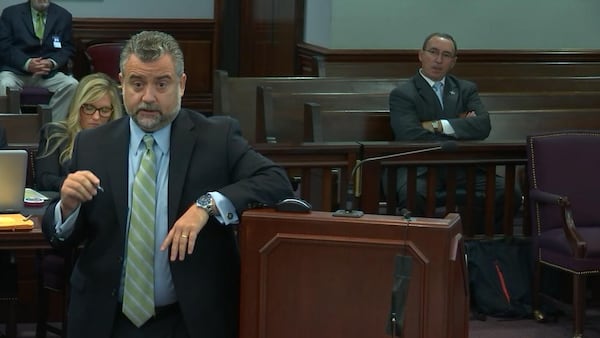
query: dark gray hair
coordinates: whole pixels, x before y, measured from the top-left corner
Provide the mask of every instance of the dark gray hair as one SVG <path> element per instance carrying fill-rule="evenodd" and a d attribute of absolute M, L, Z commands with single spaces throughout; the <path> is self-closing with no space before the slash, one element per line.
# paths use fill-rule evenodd
<path fill-rule="evenodd" d="M 124 65 L 130 55 L 135 54 L 142 62 L 150 62 L 156 60 L 166 54 L 171 55 L 174 63 L 177 76 L 181 77 L 184 72 L 184 56 L 176 40 L 170 35 L 166 33 L 157 31 L 143 31 L 132 36 L 125 45 L 121 53 L 120 60 L 120 70 L 123 72 Z"/>
<path fill-rule="evenodd" d="M 425 50 L 428 42 L 434 37 L 438 37 L 450 40 L 453 44 L 455 57 L 458 51 L 457 44 L 454 38 L 449 34 L 447 33 L 435 32 L 430 34 L 425 38 L 425 39 L 423 43 L 422 50 Z"/>

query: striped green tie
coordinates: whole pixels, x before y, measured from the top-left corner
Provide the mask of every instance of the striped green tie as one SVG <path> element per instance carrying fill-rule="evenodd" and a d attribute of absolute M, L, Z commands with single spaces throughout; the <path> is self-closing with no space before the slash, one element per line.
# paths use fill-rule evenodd
<path fill-rule="evenodd" d="M 41 40 L 43 38 L 45 25 L 44 22 L 44 14 L 41 12 L 37 12 L 36 15 L 35 28 L 34 26 L 35 31 L 35 35 Z"/>
<path fill-rule="evenodd" d="M 155 234 L 154 230 L 155 224 L 156 182 L 155 155 L 153 150 L 154 138 L 148 134 L 143 137 L 146 148 L 141 160 L 140 165 L 135 177 L 132 189 L 132 201 L 130 222 L 127 246 L 127 253 L 123 301 L 123 313 L 138 327 L 142 326 L 148 319 L 154 315 L 154 262 Z"/>

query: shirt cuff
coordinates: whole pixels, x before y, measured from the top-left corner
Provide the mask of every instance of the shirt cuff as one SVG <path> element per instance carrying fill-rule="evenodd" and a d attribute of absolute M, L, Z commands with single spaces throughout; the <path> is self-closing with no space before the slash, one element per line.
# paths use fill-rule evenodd
<path fill-rule="evenodd" d="M 455 132 L 448 120 L 440 120 L 443 130 L 441 131 L 445 134 L 450 135 L 454 135 L 455 133 Z"/>
<path fill-rule="evenodd" d="M 214 191 L 209 193 L 213 199 L 218 210 L 218 214 L 214 216 L 221 223 L 226 225 L 239 223 L 239 218 L 235 209 L 231 201 L 219 192 Z"/>
<path fill-rule="evenodd" d="M 55 229 L 57 237 L 61 239 L 65 239 L 67 237 L 72 233 L 75 226 L 75 222 L 77 218 L 80 211 L 80 206 L 77 207 L 75 211 L 73 211 L 63 222 L 61 212 L 61 200 L 55 205 L 54 215 Z"/>

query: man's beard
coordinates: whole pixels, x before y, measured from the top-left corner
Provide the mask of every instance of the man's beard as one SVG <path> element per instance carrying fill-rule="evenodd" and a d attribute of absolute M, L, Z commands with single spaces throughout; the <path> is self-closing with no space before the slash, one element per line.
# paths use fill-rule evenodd
<path fill-rule="evenodd" d="M 181 108 L 181 100 L 179 100 L 173 111 L 165 113 L 161 111 L 160 107 L 156 105 L 143 103 L 135 107 L 135 111 L 133 113 L 128 111 L 128 113 L 132 118 L 137 125 L 143 130 L 147 132 L 152 132 L 160 129 L 173 121 Z M 154 111 L 159 113 L 152 117 L 148 117 L 140 118 L 138 112 L 141 110 Z"/>

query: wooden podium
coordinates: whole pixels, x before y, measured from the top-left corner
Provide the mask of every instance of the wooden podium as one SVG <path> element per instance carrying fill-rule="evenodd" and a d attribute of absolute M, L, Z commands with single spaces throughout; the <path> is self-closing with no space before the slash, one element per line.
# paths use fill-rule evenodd
<path fill-rule="evenodd" d="M 386 330 L 390 317 L 392 287 L 394 278 L 394 261 L 397 254 L 412 256 L 412 271 L 407 298 L 403 332 L 397 335 L 413 338 L 457 338 L 468 337 L 468 285 L 459 214 L 450 214 L 443 219 L 415 218 L 406 221 L 403 217 L 367 214 L 360 218 L 333 217 L 329 212 L 313 212 L 306 214 L 279 212 L 269 209 L 245 211 L 240 228 L 240 245 L 242 264 L 240 323 L 240 338 L 329 338 L 333 337 L 356 338 L 390 337 Z"/>

